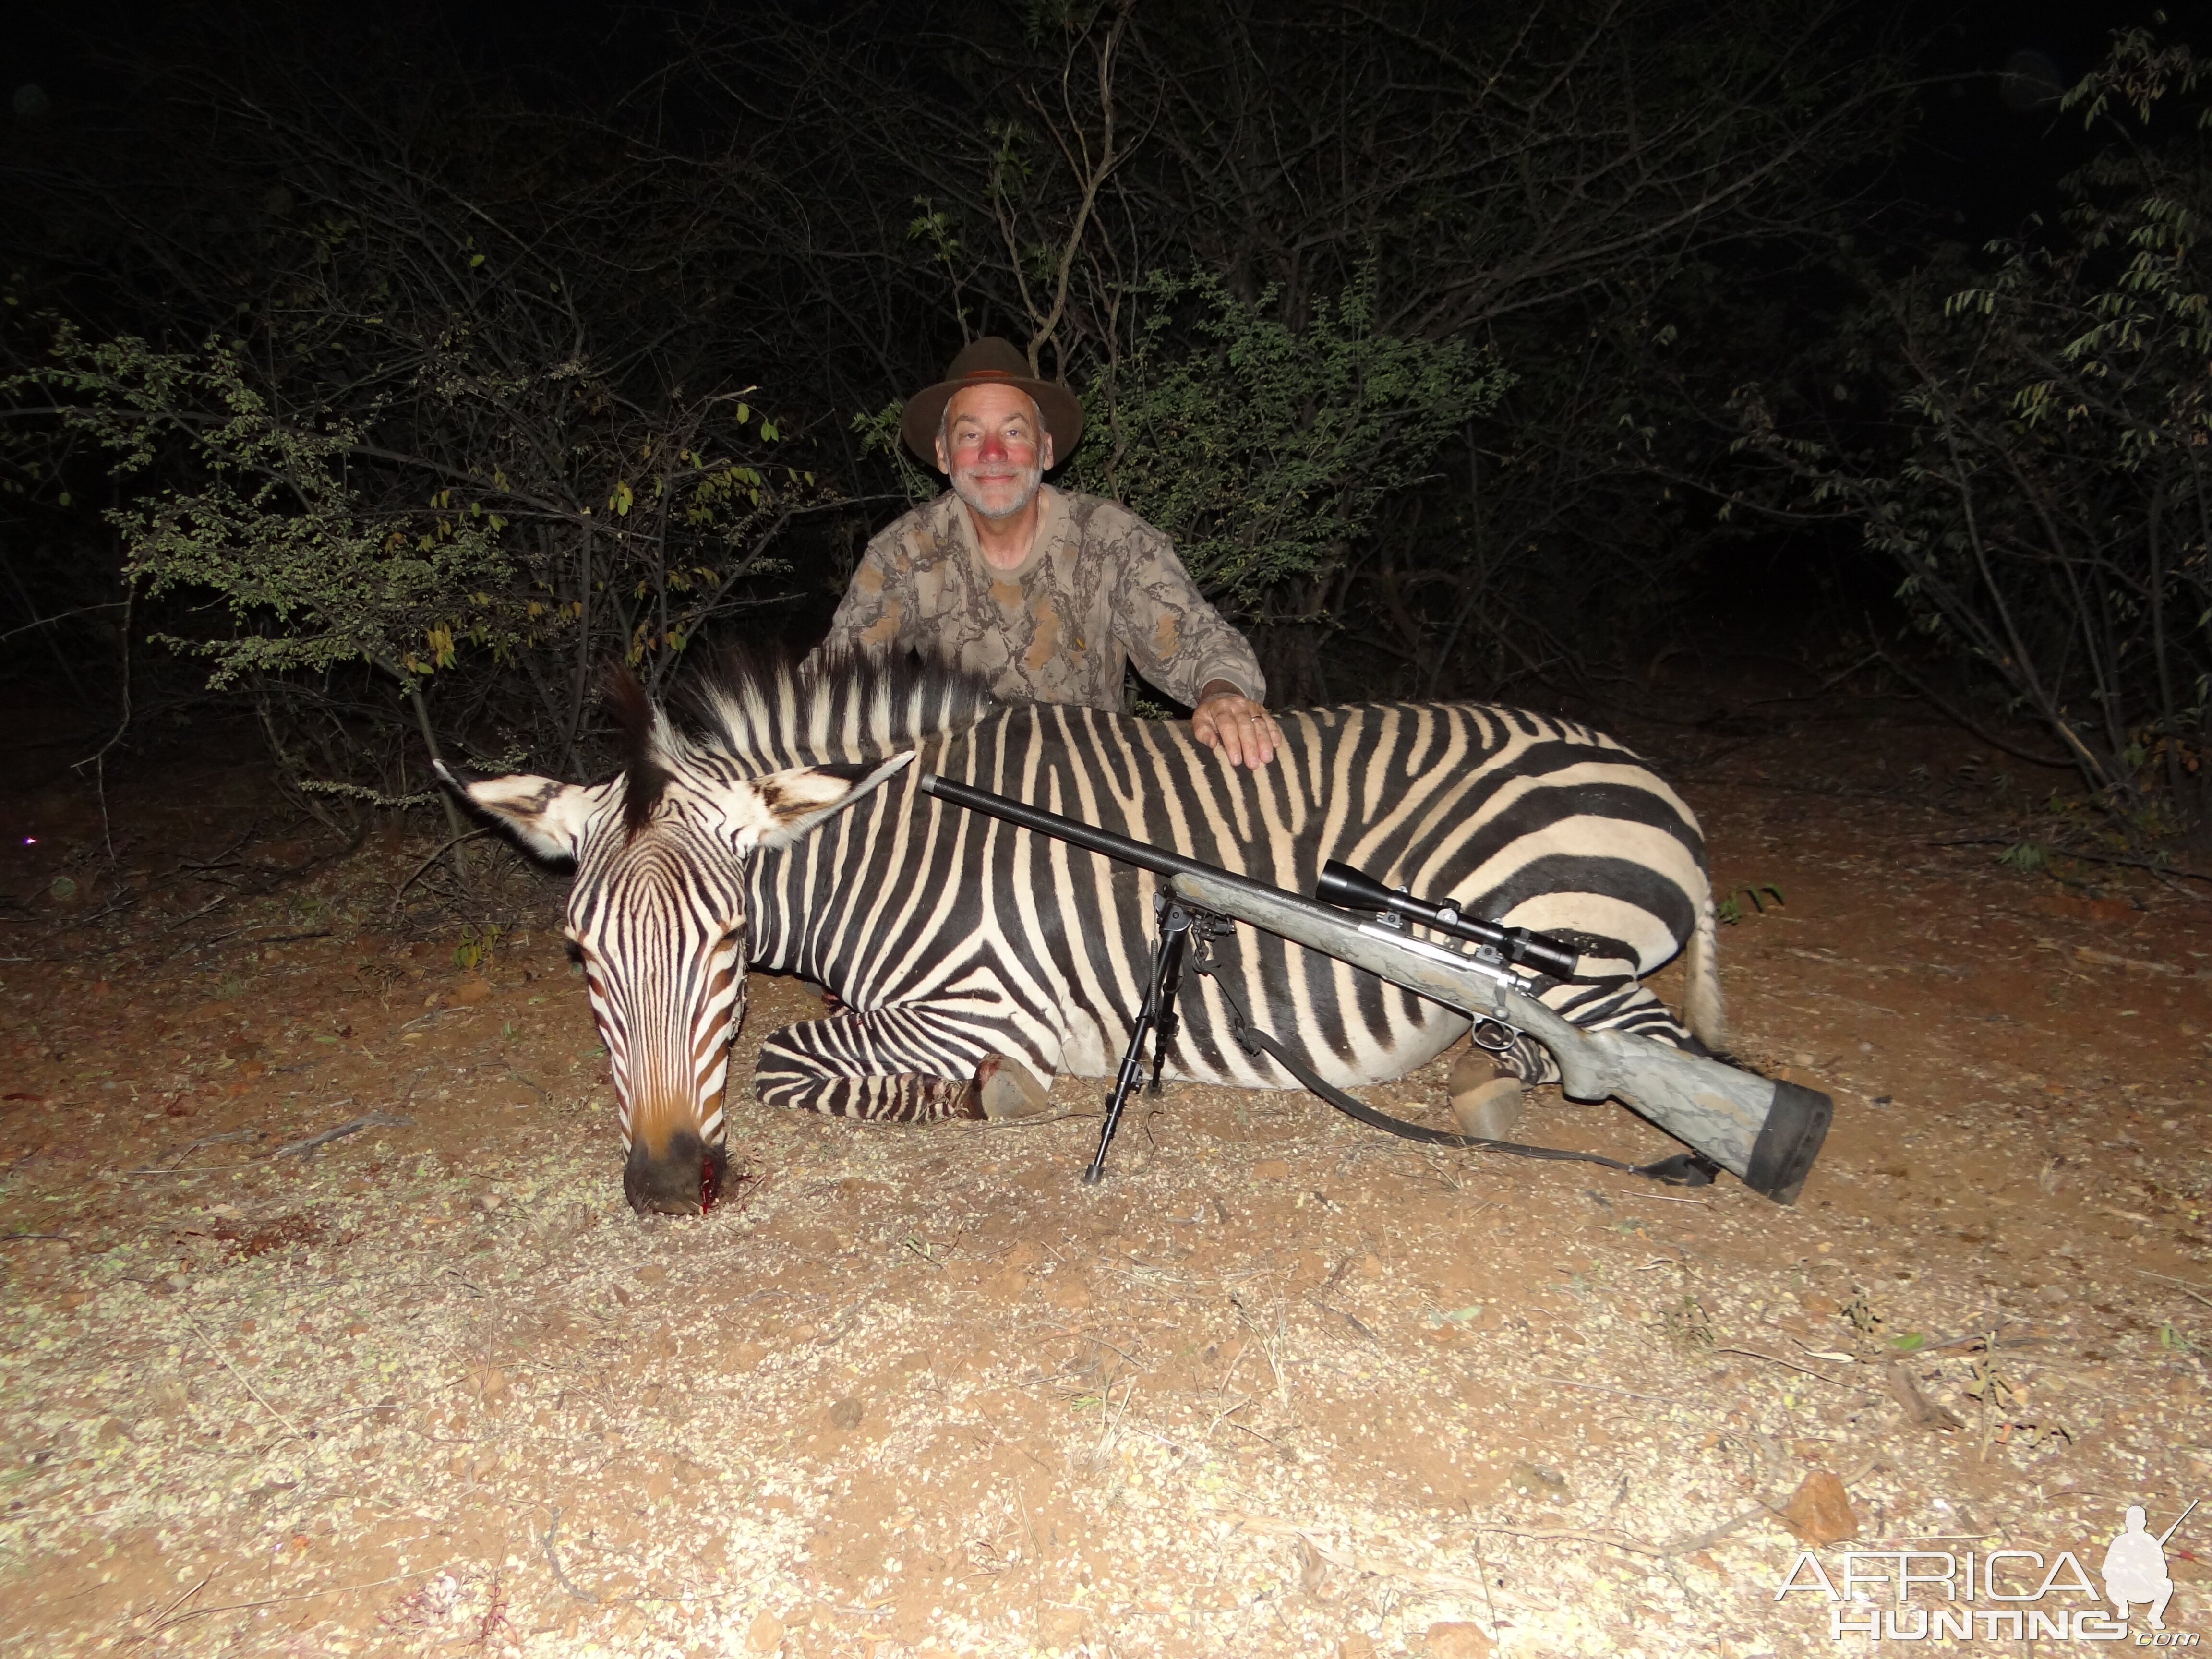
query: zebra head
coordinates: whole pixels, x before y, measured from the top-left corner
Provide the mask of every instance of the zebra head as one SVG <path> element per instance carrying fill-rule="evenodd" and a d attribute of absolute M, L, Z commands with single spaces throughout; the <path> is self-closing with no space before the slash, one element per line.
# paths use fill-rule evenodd
<path fill-rule="evenodd" d="M 873 789 L 914 758 L 910 750 L 875 764 L 815 763 L 748 776 L 720 755 L 696 748 L 676 732 L 631 677 L 615 682 L 612 698 L 626 738 L 627 763 L 622 775 L 592 787 L 529 775 L 464 779 L 440 766 L 446 780 L 538 856 L 575 865 L 564 931 L 582 962 L 592 1010 L 608 1052 L 626 1147 L 624 1194 L 635 1211 L 696 1215 L 712 1202 L 727 1159 L 722 1146 L 729 1050 L 744 1010 L 749 949 L 746 867 L 757 853 L 791 842 Z"/>

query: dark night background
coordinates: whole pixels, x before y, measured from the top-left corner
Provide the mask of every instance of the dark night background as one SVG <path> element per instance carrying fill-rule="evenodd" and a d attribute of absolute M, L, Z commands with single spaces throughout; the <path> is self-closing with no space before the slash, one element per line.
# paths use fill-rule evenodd
<path fill-rule="evenodd" d="M 1102 9 L 972 3 L 907 7 L 45 8 L 0 46 L 13 116 L 0 152 L 0 255 L 7 263 L 0 686 L 92 745 L 121 727 L 112 763 L 216 729 L 257 733 L 298 803 L 341 829 L 356 822 L 313 779 L 400 799 L 425 737 L 477 757 L 586 769 L 600 757 L 590 677 L 625 654 L 656 684 L 723 637 L 817 637 L 864 540 L 929 486 L 860 425 L 930 378 L 969 331 L 1007 334 L 1091 400 L 1092 436 L 1061 482 L 1118 495 L 1175 534 L 1200 581 L 1255 641 L 1278 703 L 1457 694 L 1699 721 L 1778 690 L 1916 699 L 2032 757 L 2077 760 L 2081 792 L 2153 839 L 2202 816 L 2204 538 L 2177 507 L 2196 484 L 2135 464 L 2119 433 L 2203 418 L 2179 337 L 2148 340 L 2120 379 L 2153 403 L 2024 434 L 2001 398 L 2042 378 L 2112 285 L 2142 200 L 2203 188 L 2203 143 L 2179 80 L 2148 112 L 2060 113 L 2054 92 L 2098 70 L 2122 27 L 2185 46 L 2190 27 L 2120 6 L 1677 6 L 1385 9 L 1367 24 L 1326 6 Z M 1986 558 L 1959 566 L 1958 489 L 1925 482 L 1927 453 L 1964 435 Z M 2012 258 L 2014 287 L 1976 341 L 1941 306 Z M 241 397 L 313 450 L 220 435 Z M 2173 281 L 2198 280 L 2185 236 Z"/>

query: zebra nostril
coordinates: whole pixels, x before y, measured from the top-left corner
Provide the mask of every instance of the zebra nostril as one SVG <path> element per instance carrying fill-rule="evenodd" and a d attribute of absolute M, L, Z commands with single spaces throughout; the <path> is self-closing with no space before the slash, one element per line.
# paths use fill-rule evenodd
<path fill-rule="evenodd" d="M 708 1148 L 696 1133 L 686 1130 L 672 1133 L 657 1157 L 642 1137 L 632 1140 L 623 1171 L 624 1194 L 634 1211 L 641 1214 L 697 1215 L 704 1212 L 719 1192 L 726 1157 L 720 1147 Z"/>

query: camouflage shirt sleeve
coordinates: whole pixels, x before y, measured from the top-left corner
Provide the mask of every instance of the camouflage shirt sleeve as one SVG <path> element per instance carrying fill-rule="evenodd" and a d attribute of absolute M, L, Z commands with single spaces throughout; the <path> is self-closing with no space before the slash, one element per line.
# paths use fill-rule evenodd
<path fill-rule="evenodd" d="M 917 601 L 911 579 L 912 563 L 902 545 L 908 520 L 902 519 L 872 538 L 815 656 L 831 653 L 880 658 L 917 645 Z"/>
<path fill-rule="evenodd" d="M 1195 705 L 1206 684 L 1217 679 L 1230 682 L 1255 702 L 1265 702 L 1266 683 L 1250 645 L 1201 595 L 1164 533 L 1131 514 L 1117 514 L 1119 523 L 1111 528 L 1094 523 L 1093 534 L 1102 532 L 1121 543 L 1113 562 L 1118 573 L 1113 603 L 1115 631 L 1142 678 L 1187 705 Z"/>

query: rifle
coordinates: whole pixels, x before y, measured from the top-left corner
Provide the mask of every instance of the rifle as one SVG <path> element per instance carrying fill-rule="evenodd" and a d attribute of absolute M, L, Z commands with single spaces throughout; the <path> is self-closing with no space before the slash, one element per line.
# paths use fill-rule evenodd
<path fill-rule="evenodd" d="M 1542 1002 L 1511 965 L 1516 960 L 1566 978 L 1579 958 L 1565 941 L 1464 916 L 1453 904 L 1431 904 L 1386 889 L 1361 872 L 1334 862 L 1322 878 L 1322 895 L 1468 938 L 1479 946 L 1471 956 L 1207 864 L 990 792 L 926 773 L 918 781 L 925 793 L 1148 870 L 1166 879 L 1159 903 L 1163 939 L 1086 1182 L 1097 1182 L 1126 1098 L 1141 1070 L 1141 1050 L 1148 1032 L 1156 1036 L 1152 1088 L 1175 1030 L 1174 1005 L 1184 948 L 1217 917 L 1241 921 L 1339 959 L 1467 1015 L 1477 1024 L 1534 1037 L 1555 1056 L 1565 1094 L 1581 1102 L 1615 1097 L 1700 1155 L 1779 1204 L 1794 1204 L 1819 1152 L 1833 1112 L 1829 1096 L 1622 1031 L 1582 1030 Z M 1358 1117 L 1444 1145 L 1504 1145 L 1398 1124 L 1322 1085 L 1326 1097 Z M 1261 1044 L 1296 1076 L 1304 1068 L 1271 1039 Z M 1231 994 L 1231 1009 L 1241 1029 L 1249 1023 Z"/>
<path fill-rule="evenodd" d="M 2159 1535 L 2158 1542 L 2162 1547 L 2202 1500 L 2200 1498 L 2192 1500 L 2165 1532 Z"/>

